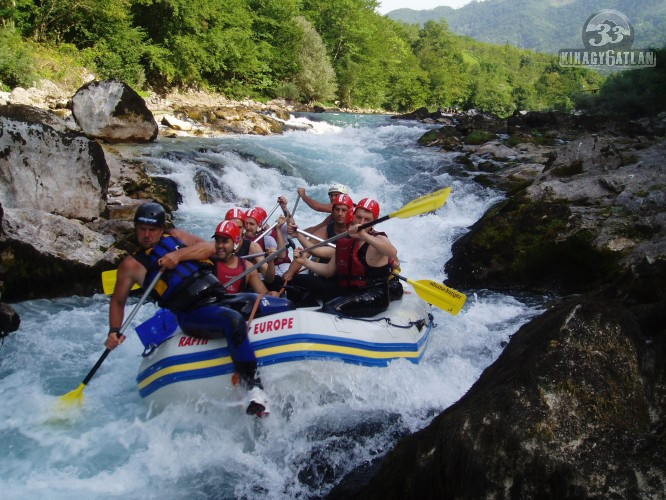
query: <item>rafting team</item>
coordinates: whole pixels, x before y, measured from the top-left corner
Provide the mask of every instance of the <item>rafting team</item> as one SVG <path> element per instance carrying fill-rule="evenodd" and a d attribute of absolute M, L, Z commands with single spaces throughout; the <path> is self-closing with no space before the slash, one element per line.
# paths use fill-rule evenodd
<path fill-rule="evenodd" d="M 160 204 L 150 202 L 139 207 L 134 218 L 135 232 L 140 248 L 135 254 L 124 259 L 118 268 L 116 285 L 110 302 L 109 331 L 105 344 L 110 351 L 123 342 L 124 336 L 119 333 L 128 296 L 133 286 L 151 283 L 162 272 L 151 293 L 159 306 L 173 311 L 184 334 L 200 338 L 226 338 L 235 370 L 248 393 L 247 414 L 263 417 L 269 414 L 267 398 L 258 375 L 256 357 L 247 335 L 246 317 L 229 304 L 229 297 L 247 291 L 278 296 L 286 291 L 287 297 L 297 306 L 317 306 L 323 301 L 321 311 L 349 317 L 372 316 L 386 310 L 390 300 L 402 297 L 402 286 L 392 278 L 392 268 L 398 266 L 397 251 L 384 233 L 358 227 L 379 217 L 380 207 L 376 200 L 365 198 L 354 205 L 344 184 L 333 184 L 328 191 L 330 203 L 321 203 L 309 197 L 303 188 L 299 189 L 299 197 L 312 208 L 329 214 L 320 224 L 303 231 L 299 229 L 288 210 L 286 197 L 277 198 L 283 213 L 273 229 L 266 227 L 267 213 L 261 206 L 245 211 L 233 207 L 217 226 L 210 242 L 178 228 L 165 230 L 166 212 Z M 334 247 L 327 245 L 309 249 L 317 243 L 345 232 L 349 234 L 338 239 Z M 287 252 L 295 236 L 303 247 L 293 249 L 293 261 Z M 257 269 L 246 272 L 252 265 L 260 263 Z"/>

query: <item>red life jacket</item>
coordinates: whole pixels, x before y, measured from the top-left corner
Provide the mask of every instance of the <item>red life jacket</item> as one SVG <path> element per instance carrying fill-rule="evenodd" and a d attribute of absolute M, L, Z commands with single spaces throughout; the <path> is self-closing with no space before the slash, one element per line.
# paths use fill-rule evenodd
<path fill-rule="evenodd" d="M 378 267 L 372 267 L 367 264 L 366 257 L 367 250 L 369 245 L 362 241 L 348 237 L 342 237 L 336 243 L 336 273 L 340 287 L 363 287 L 387 282 L 390 272 L 390 264 Z M 385 236 L 385 233 L 375 232 L 374 235 L 381 235 Z"/>
<path fill-rule="evenodd" d="M 231 268 L 222 261 L 216 261 L 215 268 L 216 275 L 218 279 L 223 285 L 232 279 L 244 272 L 246 268 L 246 263 L 244 259 L 239 259 L 239 265 L 235 268 Z M 238 280 L 225 289 L 228 294 L 235 294 L 246 291 L 246 282 L 247 276 L 242 279 Z"/>

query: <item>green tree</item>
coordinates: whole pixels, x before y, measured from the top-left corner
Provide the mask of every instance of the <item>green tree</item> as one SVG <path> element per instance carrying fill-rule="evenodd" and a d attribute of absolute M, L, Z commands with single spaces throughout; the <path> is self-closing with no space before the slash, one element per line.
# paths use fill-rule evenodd
<path fill-rule="evenodd" d="M 294 77 L 294 81 L 299 89 L 301 96 L 310 103 L 317 101 L 329 101 L 334 99 L 337 88 L 335 72 L 329 59 L 324 43 L 312 24 L 303 17 L 297 17 L 294 21 L 302 30 L 301 44 L 298 51 L 298 60 L 300 67 Z"/>

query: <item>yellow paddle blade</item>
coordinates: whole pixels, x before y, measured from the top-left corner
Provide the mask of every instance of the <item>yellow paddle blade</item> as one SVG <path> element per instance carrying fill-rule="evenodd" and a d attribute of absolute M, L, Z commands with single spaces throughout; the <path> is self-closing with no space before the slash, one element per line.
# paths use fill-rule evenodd
<path fill-rule="evenodd" d="M 467 297 L 460 292 L 450 288 L 441 283 L 430 280 L 420 280 L 416 281 L 405 279 L 414 289 L 417 294 L 425 301 L 453 315 L 457 315 L 465 303 Z"/>
<path fill-rule="evenodd" d="M 85 384 L 81 383 L 76 389 L 60 397 L 58 402 L 60 408 L 65 408 L 83 404 L 84 398 L 83 391 L 85 387 Z"/>
<path fill-rule="evenodd" d="M 117 277 L 117 270 L 113 269 L 115 270 L 110 270 L 102 272 L 102 280 L 103 290 L 105 294 L 110 295 L 112 294 L 114 290 Z M 132 288 L 132 290 L 138 289 L 140 288 L 138 284 L 135 284 Z"/>
<path fill-rule="evenodd" d="M 420 197 L 408 203 L 397 211 L 390 214 L 389 217 L 407 218 L 436 210 L 442 207 L 446 202 L 451 192 L 451 188 L 447 187 L 426 195 Z"/>

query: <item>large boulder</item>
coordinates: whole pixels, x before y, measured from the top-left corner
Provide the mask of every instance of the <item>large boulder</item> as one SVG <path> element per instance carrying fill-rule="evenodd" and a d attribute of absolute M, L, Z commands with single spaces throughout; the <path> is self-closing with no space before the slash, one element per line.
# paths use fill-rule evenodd
<path fill-rule="evenodd" d="M 648 343 L 631 315 L 619 305 L 590 297 L 565 302 L 520 329 L 495 363 L 487 368 L 465 396 L 439 416 L 425 429 L 404 439 L 388 456 L 377 474 L 363 487 L 343 483 L 328 498 L 412 499 L 417 498 L 508 498 L 517 499 L 552 498 L 662 498 L 666 487 L 666 435 L 664 431 L 664 343 Z"/>
<path fill-rule="evenodd" d="M 90 137 L 101 139 L 107 142 L 149 142 L 154 140 L 158 133 L 158 125 L 143 99 L 126 83 L 111 79 L 102 81 L 93 81 L 80 88 L 73 97 L 73 115 L 84 133 Z"/>
<path fill-rule="evenodd" d="M 653 262 L 666 257 L 666 196 L 663 186 L 666 170 L 662 160 L 666 154 L 666 140 L 642 149 L 627 149 L 617 140 L 585 135 L 557 150 L 542 172 L 526 187 L 488 212 L 453 246 L 453 257 L 445 266 L 450 285 L 459 288 L 527 289 L 561 293 L 579 293 L 595 287 L 646 258 Z"/>
<path fill-rule="evenodd" d="M 0 105 L 0 201 L 6 208 L 20 208 L 35 209 L 82 220 L 91 220 L 100 216 L 106 207 L 106 195 L 110 174 L 102 150 L 98 144 L 82 135 L 70 131 L 62 120 L 52 113 L 23 105 Z"/>
<path fill-rule="evenodd" d="M 4 284 L 2 295 L 3 300 L 14 301 L 31 298 L 90 293 L 100 284 L 100 272 L 116 265 L 121 256 L 121 251 L 113 246 L 115 238 L 91 230 L 78 220 L 73 220 L 36 210 L 5 208 L 2 224 L 0 263 Z"/>

